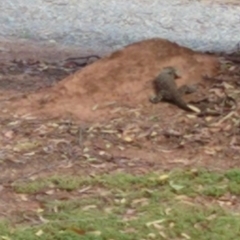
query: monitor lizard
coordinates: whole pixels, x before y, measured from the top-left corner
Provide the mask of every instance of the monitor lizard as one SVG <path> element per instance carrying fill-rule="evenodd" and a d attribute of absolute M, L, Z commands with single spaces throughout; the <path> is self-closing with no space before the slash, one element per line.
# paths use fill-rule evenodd
<path fill-rule="evenodd" d="M 181 96 L 184 94 L 191 93 L 196 91 L 196 88 L 192 86 L 184 85 L 178 89 L 175 80 L 180 77 L 180 76 L 177 71 L 174 67 L 165 67 L 153 81 L 153 87 L 155 92 L 155 96 L 152 96 L 148 99 L 153 103 L 157 103 L 163 100 L 172 102 L 173 103 L 179 107 L 187 111 L 193 111 L 184 101 Z"/>

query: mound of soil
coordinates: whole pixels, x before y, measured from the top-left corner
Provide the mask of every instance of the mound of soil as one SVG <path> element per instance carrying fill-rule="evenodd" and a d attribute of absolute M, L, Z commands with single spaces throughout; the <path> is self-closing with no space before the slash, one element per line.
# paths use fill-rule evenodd
<path fill-rule="evenodd" d="M 16 104 L 18 114 L 24 114 L 28 113 L 54 116 L 54 117 L 71 115 L 83 120 L 90 120 L 107 118 L 111 115 L 109 111 L 113 105 L 116 106 L 122 105 L 135 106 L 139 105 L 149 107 L 151 103 L 147 100 L 153 91 L 151 82 L 163 67 L 168 66 L 174 66 L 180 71 L 182 78 L 177 81 L 178 86 L 185 84 L 196 84 L 202 81 L 202 75 L 214 76 L 218 72 L 219 64 L 217 57 L 193 51 L 189 49 L 163 39 L 151 39 L 132 44 L 101 59 L 69 76 L 52 87 L 30 95 L 19 101 Z"/>

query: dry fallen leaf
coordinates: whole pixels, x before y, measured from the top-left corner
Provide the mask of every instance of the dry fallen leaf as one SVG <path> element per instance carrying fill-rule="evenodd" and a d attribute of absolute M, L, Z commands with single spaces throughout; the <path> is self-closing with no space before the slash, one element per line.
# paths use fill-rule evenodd
<path fill-rule="evenodd" d="M 169 179 L 169 175 L 167 174 L 163 174 L 165 175 L 161 175 L 158 179 L 159 181 L 163 183 L 164 182 L 165 182 Z"/>
<path fill-rule="evenodd" d="M 212 156 L 216 155 L 216 150 L 214 148 L 206 147 L 204 150 L 204 152 L 208 155 L 212 155 Z"/>
<path fill-rule="evenodd" d="M 166 234 L 162 231 L 160 231 L 159 234 L 163 239 L 168 239 Z"/>
<path fill-rule="evenodd" d="M 95 205 L 89 205 L 82 208 L 83 211 L 87 211 L 92 209 L 96 209 L 98 207 Z"/>
<path fill-rule="evenodd" d="M 13 137 L 14 132 L 11 130 L 6 132 L 5 131 L 4 136 L 10 139 L 14 138 Z"/>
<path fill-rule="evenodd" d="M 160 224 L 166 221 L 166 219 L 161 219 L 153 221 L 146 223 L 147 228 L 148 227 L 153 226 L 155 224 Z"/>
<path fill-rule="evenodd" d="M 99 105 L 97 103 L 96 105 L 92 107 L 92 111 L 96 111 L 98 109 Z"/>
<path fill-rule="evenodd" d="M 172 181 L 169 182 L 170 187 L 177 191 L 178 191 L 184 188 L 184 186 L 182 185 L 176 184 Z"/>
<path fill-rule="evenodd" d="M 197 113 L 200 113 L 202 111 L 200 109 L 195 106 L 188 104 L 187 106 L 192 110 Z"/>
<path fill-rule="evenodd" d="M 186 239 L 189 240 L 191 239 L 191 237 L 185 233 L 181 233 L 181 236 Z"/>
<path fill-rule="evenodd" d="M 23 201 L 28 201 L 28 199 L 27 195 L 23 194 L 19 194 L 20 199 Z"/>
<path fill-rule="evenodd" d="M 156 239 L 157 236 L 155 235 L 157 234 L 151 233 L 148 234 L 148 239 Z"/>
<path fill-rule="evenodd" d="M 131 136 L 124 136 L 123 139 L 124 141 L 129 143 L 133 142 L 133 137 Z"/>
<path fill-rule="evenodd" d="M 1 238 L 1 240 L 11 240 L 13 239 L 7 236 L 0 236 Z"/>
<path fill-rule="evenodd" d="M 45 209 L 39 208 L 35 211 L 38 213 L 41 213 L 45 211 L 43 210 Z"/>
<path fill-rule="evenodd" d="M 35 235 L 39 237 L 43 235 L 44 234 L 43 230 L 40 230 L 36 232 Z"/>
<path fill-rule="evenodd" d="M 40 143 L 32 141 L 25 141 L 23 142 L 19 142 L 13 147 L 13 151 L 18 152 L 27 151 L 37 147 L 37 145 L 38 147 Z"/>
<path fill-rule="evenodd" d="M 223 82 L 222 84 L 225 89 L 234 89 L 234 86 L 230 84 L 226 83 L 228 82 Z"/>
<path fill-rule="evenodd" d="M 132 204 L 133 206 L 138 205 L 145 206 L 149 204 L 149 199 L 145 198 L 140 198 L 142 199 L 136 199 L 132 201 Z"/>
<path fill-rule="evenodd" d="M 217 97 L 222 98 L 226 95 L 225 94 L 223 90 L 219 88 L 213 88 L 209 90 L 210 93 L 214 93 Z"/>
<path fill-rule="evenodd" d="M 196 119 L 198 117 L 196 115 L 190 114 L 186 114 L 186 117 L 190 119 Z"/>
<path fill-rule="evenodd" d="M 55 189 L 52 189 L 47 191 L 44 193 L 48 195 L 53 195 L 55 193 Z"/>
<path fill-rule="evenodd" d="M 96 236 L 100 236 L 102 234 L 101 231 L 90 231 L 92 232 L 87 232 L 91 234 L 92 234 Z"/>

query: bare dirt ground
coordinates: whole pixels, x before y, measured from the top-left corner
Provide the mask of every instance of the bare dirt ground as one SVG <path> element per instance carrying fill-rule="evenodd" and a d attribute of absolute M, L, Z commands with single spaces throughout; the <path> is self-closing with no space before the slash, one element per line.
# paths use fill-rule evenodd
<path fill-rule="evenodd" d="M 18 209 L 29 211 L 41 206 L 36 196 L 28 198 L 14 192 L 12 186 L 17 181 L 25 181 L 55 174 L 90 175 L 120 171 L 141 174 L 151 171 L 162 171 L 177 168 L 192 168 L 203 167 L 216 170 L 222 170 L 239 166 L 240 139 L 239 134 L 239 108 L 237 104 L 239 100 L 240 66 L 240 59 L 239 55 L 221 57 L 213 55 L 206 56 L 164 41 L 152 40 L 131 45 L 123 50 L 101 59 L 94 55 L 89 58 L 69 59 L 69 57 L 84 57 L 86 53 L 67 50 L 59 52 L 58 48 L 47 48 L 25 44 L 4 43 L 0 60 L 0 93 L 1 119 L 0 150 L 1 172 L 0 182 L 1 186 L 0 213 L 2 217 L 17 216 Z M 197 84 L 199 91 L 184 99 L 200 108 L 204 107 L 211 110 L 209 114 L 188 113 L 169 103 L 161 103 L 154 105 L 148 102 L 148 97 L 151 92 L 151 80 L 160 68 L 169 65 L 177 65 L 183 75 L 178 84 L 179 86 L 186 83 Z M 202 79 L 202 73 L 207 74 L 208 78 Z M 221 68 L 219 68 L 217 60 L 221 60 Z M 56 199 L 64 197 L 59 195 Z"/>

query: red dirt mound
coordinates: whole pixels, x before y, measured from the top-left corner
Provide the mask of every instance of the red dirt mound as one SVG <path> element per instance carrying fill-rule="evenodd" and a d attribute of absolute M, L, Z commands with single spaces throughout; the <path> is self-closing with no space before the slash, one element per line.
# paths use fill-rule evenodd
<path fill-rule="evenodd" d="M 84 120 L 91 120 L 109 116 L 109 112 L 106 110 L 111 103 L 119 104 L 127 104 L 131 106 L 136 106 L 140 104 L 149 106 L 148 98 L 152 91 L 151 81 L 159 72 L 164 66 L 174 66 L 180 71 L 182 78 L 178 80 L 177 85 L 187 84 L 200 83 L 202 75 L 214 76 L 217 72 L 219 67 L 219 63 L 217 57 L 193 51 L 166 40 L 160 39 L 151 39 L 132 44 L 126 47 L 122 50 L 117 51 L 106 57 L 69 76 L 52 88 L 31 95 L 16 104 L 22 107 L 18 109 L 20 114 L 27 113 L 50 115 L 55 117 L 70 114 Z M 96 108 L 94 112 L 92 108 Z"/>

